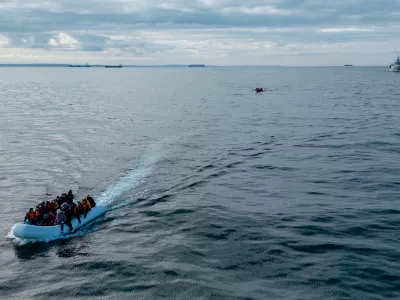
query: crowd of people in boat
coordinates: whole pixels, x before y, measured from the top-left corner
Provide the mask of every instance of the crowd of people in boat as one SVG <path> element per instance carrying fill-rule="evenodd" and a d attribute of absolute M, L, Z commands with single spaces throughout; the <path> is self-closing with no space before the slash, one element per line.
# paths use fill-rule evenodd
<path fill-rule="evenodd" d="M 63 234 L 64 224 L 66 224 L 74 232 L 71 221 L 73 218 L 77 218 L 79 225 L 81 222 L 81 216 L 86 217 L 91 208 L 96 207 L 96 202 L 89 194 L 80 201 L 76 203 L 74 201 L 74 196 L 71 189 L 69 192 L 57 197 L 50 201 L 43 202 L 36 206 L 36 209 L 30 208 L 25 217 L 24 222 L 28 222 L 30 225 L 43 226 L 61 225 L 61 230 Z"/>

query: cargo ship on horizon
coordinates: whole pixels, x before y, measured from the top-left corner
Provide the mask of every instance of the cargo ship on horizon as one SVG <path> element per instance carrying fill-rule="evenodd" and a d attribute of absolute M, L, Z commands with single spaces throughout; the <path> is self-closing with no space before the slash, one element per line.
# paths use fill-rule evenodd
<path fill-rule="evenodd" d="M 122 68 L 122 65 L 120 64 L 118 65 L 106 65 L 103 67 L 108 68 Z"/>
<path fill-rule="evenodd" d="M 83 65 L 76 65 L 70 64 L 69 67 L 92 67 L 87 63 Z"/>

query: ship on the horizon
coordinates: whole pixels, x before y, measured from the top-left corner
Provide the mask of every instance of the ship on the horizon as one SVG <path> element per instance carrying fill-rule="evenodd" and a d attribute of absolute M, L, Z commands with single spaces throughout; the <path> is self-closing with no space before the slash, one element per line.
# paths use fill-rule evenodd
<path fill-rule="evenodd" d="M 87 63 L 83 65 L 76 65 L 70 64 L 69 67 L 92 67 Z"/>
<path fill-rule="evenodd" d="M 187 67 L 205 67 L 205 65 L 203 64 L 192 64 Z"/>
<path fill-rule="evenodd" d="M 389 70 L 393 72 L 400 72 L 400 60 L 399 56 L 398 56 L 396 61 L 394 62 L 390 65 Z"/>
<path fill-rule="evenodd" d="M 122 68 L 122 65 L 120 64 L 118 65 L 106 65 L 103 67 L 108 68 Z"/>

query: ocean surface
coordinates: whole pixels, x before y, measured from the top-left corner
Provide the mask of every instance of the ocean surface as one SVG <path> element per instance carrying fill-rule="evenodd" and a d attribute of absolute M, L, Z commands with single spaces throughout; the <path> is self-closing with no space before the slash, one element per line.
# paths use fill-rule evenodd
<path fill-rule="evenodd" d="M 278 68 L 255 67 L 79 69 L 63 68 L 4 68 L 0 72 L 0 297 L 6 299 L 273 299 L 298 300 L 305 299 L 400 299 L 400 74 L 388 72 L 386 67 Z M 40 201 L 50 199 L 71 189 L 78 199 L 89 193 L 108 208 L 105 215 L 76 233 L 57 240 L 33 243 L 13 238 L 8 234 L 14 224 L 22 221 L 27 210 Z M 255 94 L 254 87 L 264 87 L 265 93 Z"/>

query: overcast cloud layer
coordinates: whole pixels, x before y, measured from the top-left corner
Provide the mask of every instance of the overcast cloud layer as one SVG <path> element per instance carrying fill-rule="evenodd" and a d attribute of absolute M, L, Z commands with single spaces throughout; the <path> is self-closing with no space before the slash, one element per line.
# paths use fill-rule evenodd
<path fill-rule="evenodd" d="M 400 0 L 204 0 L 154 0 L 150 1 L 128 0 L 60 0 L 55 1 L 15 0 L 1 0 L 0 5 L 0 63 L 76 63 L 169 64 L 203 63 L 217 65 L 341 65 L 349 63 L 360 65 L 388 65 L 400 51 Z"/>

